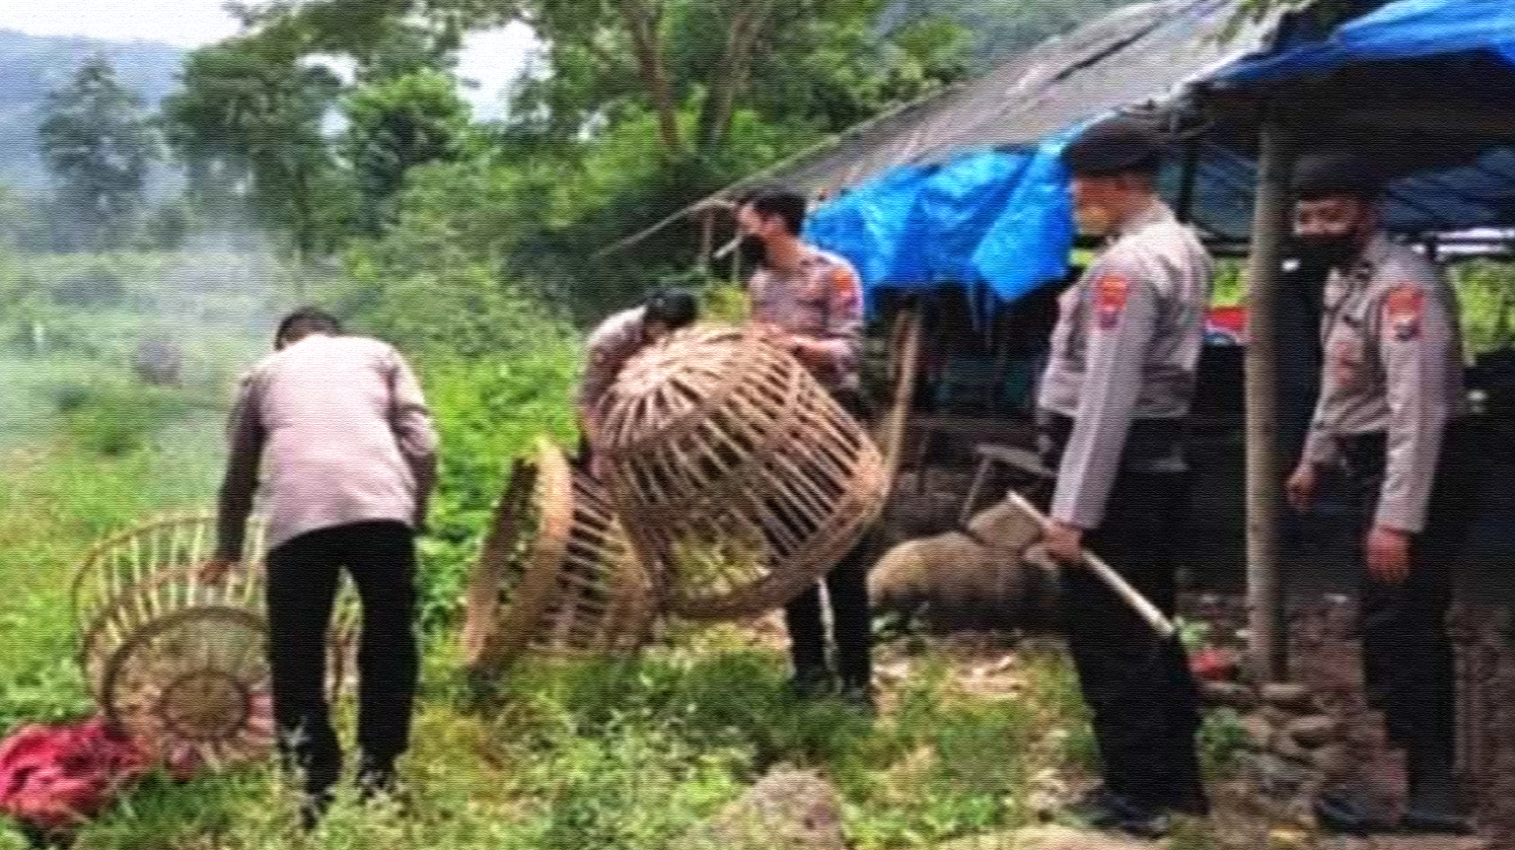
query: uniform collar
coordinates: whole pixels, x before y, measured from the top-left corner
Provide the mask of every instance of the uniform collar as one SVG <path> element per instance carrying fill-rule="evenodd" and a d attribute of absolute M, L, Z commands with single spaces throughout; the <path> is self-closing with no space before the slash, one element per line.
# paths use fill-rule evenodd
<path fill-rule="evenodd" d="M 1133 215 L 1113 231 L 1112 238 L 1117 239 L 1134 234 L 1149 227 L 1174 221 L 1175 217 L 1170 208 L 1161 199 L 1154 199 L 1147 207 Z"/>
<path fill-rule="evenodd" d="M 1386 234 L 1379 232 L 1372 237 L 1359 258 L 1343 277 L 1349 280 L 1367 280 L 1388 260 L 1391 252 L 1395 245 Z"/>
<path fill-rule="evenodd" d="M 808 243 L 801 242 L 799 259 L 798 264 L 794 270 L 788 272 L 769 266 L 762 267 L 760 271 L 781 276 L 787 274 L 804 272 L 819 264 L 827 263 L 827 257 L 820 249 Z"/>

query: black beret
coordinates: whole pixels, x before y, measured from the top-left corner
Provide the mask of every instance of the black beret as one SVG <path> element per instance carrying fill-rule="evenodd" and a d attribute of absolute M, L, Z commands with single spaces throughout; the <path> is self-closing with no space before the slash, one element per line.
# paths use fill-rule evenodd
<path fill-rule="evenodd" d="M 1117 174 L 1134 171 L 1153 171 L 1160 162 L 1163 149 L 1163 138 L 1150 123 L 1131 116 L 1122 115 L 1103 120 L 1086 129 L 1065 147 L 1060 159 L 1074 176 L 1096 176 Z"/>
<path fill-rule="evenodd" d="M 1301 156 L 1295 164 L 1291 187 L 1296 197 L 1302 200 L 1312 200 L 1341 195 L 1374 195 L 1382 188 L 1385 177 L 1375 165 L 1360 155 L 1347 151 L 1320 151 Z"/>

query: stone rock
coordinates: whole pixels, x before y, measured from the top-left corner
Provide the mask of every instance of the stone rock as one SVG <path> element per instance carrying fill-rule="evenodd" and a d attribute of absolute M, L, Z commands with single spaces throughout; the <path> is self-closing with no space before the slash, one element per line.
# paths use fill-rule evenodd
<path fill-rule="evenodd" d="M 1258 696 L 1254 689 L 1240 683 L 1228 681 L 1208 681 L 1201 684 L 1202 697 L 1208 705 L 1227 707 L 1243 712 L 1250 711 L 1258 706 Z"/>
<path fill-rule="evenodd" d="M 1372 850 L 1496 850 L 1493 839 L 1478 837 L 1424 836 L 1386 836 L 1375 839 Z"/>
<path fill-rule="evenodd" d="M 1274 726 L 1265 718 L 1256 714 L 1245 717 L 1242 721 L 1243 728 L 1246 733 L 1248 746 L 1254 750 L 1263 751 L 1270 749 L 1274 735 Z"/>
<path fill-rule="evenodd" d="M 1261 695 L 1264 702 L 1271 706 L 1291 712 L 1305 712 L 1313 710 L 1313 701 L 1310 689 L 1304 685 L 1295 683 L 1268 683 L 1263 686 Z"/>
<path fill-rule="evenodd" d="M 1326 778 L 1333 781 L 1340 780 L 1351 774 L 1355 764 L 1348 747 L 1342 744 L 1334 744 L 1320 748 L 1311 754 L 1311 762 Z"/>
<path fill-rule="evenodd" d="M 146 384 L 158 386 L 177 386 L 180 382 L 180 375 L 183 364 L 183 353 L 181 347 L 175 343 L 158 340 L 145 340 L 138 345 L 134 353 L 132 364 L 133 370 L 139 379 Z"/>
<path fill-rule="evenodd" d="M 1312 765 L 1312 751 L 1302 746 L 1288 733 L 1276 734 L 1272 742 L 1271 750 L 1278 755 L 1302 765 Z"/>
<path fill-rule="evenodd" d="M 1266 797 L 1277 802 L 1292 801 L 1310 778 L 1307 769 L 1273 753 L 1260 753 L 1247 758 L 1245 769 L 1247 778 L 1253 788 Z"/>
<path fill-rule="evenodd" d="M 1162 845 L 1098 833 L 1083 832 L 1056 826 L 1046 826 L 981 836 L 971 837 L 937 845 L 935 850 L 1158 850 Z"/>
<path fill-rule="evenodd" d="M 842 802 L 836 789 L 814 772 L 779 768 L 765 776 L 745 794 L 722 810 L 711 820 L 696 827 L 673 845 L 678 850 L 847 850 L 841 822 Z"/>
<path fill-rule="evenodd" d="M 1265 705 L 1259 710 L 1258 714 L 1273 726 L 1281 729 L 1287 726 L 1297 715 L 1288 711 L 1269 705 Z"/>
<path fill-rule="evenodd" d="M 1341 730 L 1341 724 L 1337 719 L 1326 715 L 1314 715 L 1293 720 L 1287 727 L 1287 732 L 1292 739 L 1303 747 L 1314 749 L 1338 740 Z"/>

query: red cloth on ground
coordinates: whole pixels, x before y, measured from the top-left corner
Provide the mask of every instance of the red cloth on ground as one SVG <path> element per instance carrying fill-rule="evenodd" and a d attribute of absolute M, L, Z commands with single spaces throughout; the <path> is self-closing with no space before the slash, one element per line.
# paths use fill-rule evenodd
<path fill-rule="evenodd" d="M 60 830 L 75 826 L 104 809 L 126 787 L 137 781 L 152 768 L 153 758 L 130 741 L 112 732 L 104 718 L 98 717 L 76 725 L 51 727 L 31 725 L 21 728 L 0 745 L 0 812 L 44 830 Z"/>

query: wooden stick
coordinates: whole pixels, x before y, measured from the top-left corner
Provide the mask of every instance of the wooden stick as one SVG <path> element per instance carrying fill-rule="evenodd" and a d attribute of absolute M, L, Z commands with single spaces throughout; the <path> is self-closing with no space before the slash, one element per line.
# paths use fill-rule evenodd
<path fill-rule="evenodd" d="M 1113 569 L 1095 554 L 1086 550 L 1082 552 L 1084 564 L 1163 638 L 1172 638 L 1176 633 L 1176 627 L 1159 609 L 1132 587 Z M 1006 497 L 1017 507 L 1037 522 L 1044 532 L 1051 526 L 1051 520 L 1021 495 L 1011 489 Z"/>

